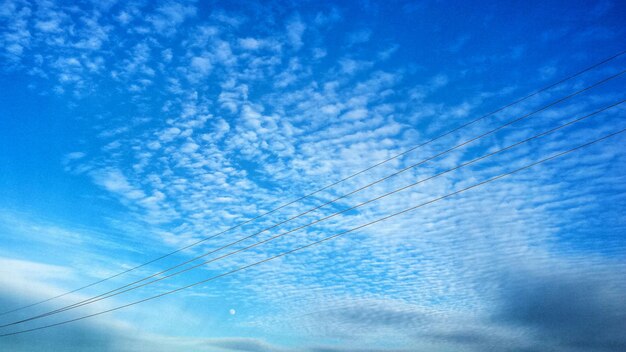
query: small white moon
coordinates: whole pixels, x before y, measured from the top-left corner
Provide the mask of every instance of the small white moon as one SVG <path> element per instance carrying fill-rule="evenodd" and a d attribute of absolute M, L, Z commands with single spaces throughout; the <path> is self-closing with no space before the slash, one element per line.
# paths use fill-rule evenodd
<path fill-rule="evenodd" d="M 230 309 L 229 312 L 230 315 L 235 315 L 236 313 L 235 309 Z"/>

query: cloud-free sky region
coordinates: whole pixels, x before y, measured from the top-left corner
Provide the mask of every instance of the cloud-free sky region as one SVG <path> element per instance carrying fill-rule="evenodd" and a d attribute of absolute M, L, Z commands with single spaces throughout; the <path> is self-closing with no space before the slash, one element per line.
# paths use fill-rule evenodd
<path fill-rule="evenodd" d="M 625 50 L 626 4 L 622 1 L 115 1 L 7 0 L 0 2 L 0 311 L 4 312 L 63 293 L 110 276 L 220 232 L 402 152 Z M 386 352 L 397 351 L 626 351 L 626 136 L 620 134 L 559 158 L 309 248 L 158 299 L 64 325 L 0 338 L 1 351 L 198 351 Z M 123 305 L 227 272 L 444 195 L 626 128 L 624 103 L 519 146 L 263 244 L 147 286 L 65 312 L 1 328 L 0 335 L 64 321 Z M 626 69 L 624 54 L 520 103 L 287 207 L 137 270 L 43 304 L 0 316 L 1 326 L 109 291 L 257 232 L 430 157 Z M 446 154 L 203 258 L 208 260 L 293 229 L 505 147 L 625 99 L 626 74 L 614 78 Z"/>

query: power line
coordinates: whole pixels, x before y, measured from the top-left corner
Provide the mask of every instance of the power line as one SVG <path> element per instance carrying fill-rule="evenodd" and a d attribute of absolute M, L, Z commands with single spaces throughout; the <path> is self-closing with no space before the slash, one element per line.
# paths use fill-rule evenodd
<path fill-rule="evenodd" d="M 409 212 L 425 206 L 459 194 L 530 168 L 537 165 L 560 157 L 622 133 L 626 132 L 626 128 L 615 132 L 611 133 L 587 143 L 575 147 L 516 169 L 502 174 L 453 192 L 392 214 L 377 219 L 342 232 L 338 233 L 279 254 L 232 270 L 182 287 L 120 306 L 76 318 L 34 328 L 22 330 L 10 333 L 0 334 L 0 337 L 4 337 L 16 335 L 62 325 L 82 320 L 107 313 L 115 311 L 171 294 L 229 275 L 239 272 L 284 256 L 322 243 L 352 232 Z"/>
<path fill-rule="evenodd" d="M 285 223 L 356 193 L 404 172 L 410 169 L 414 168 L 452 151 L 496 132 L 506 127 L 547 109 L 557 104 L 598 86 L 623 74 L 626 70 L 624 70 L 601 80 L 566 96 L 553 101 L 531 112 L 509 121 L 476 137 L 470 139 L 453 147 L 389 175 L 343 195 L 285 220 L 263 229 L 257 232 L 203 254 L 151 275 L 98 295 L 36 316 L 27 320 L 30 320 L 68 310 L 78 306 L 82 306 L 93 300 L 97 300 L 114 292 L 119 291 L 136 284 L 167 272 L 231 246 L 269 230 L 277 227 Z M 16 324 L 23 321 L 8 323 L 0 326 L 0 328 Z M 122 291 L 127 292 L 128 290 Z"/>
<path fill-rule="evenodd" d="M 365 205 L 389 196 L 435 178 L 446 174 L 495 155 L 511 149 L 520 145 L 542 137 L 579 122 L 622 104 L 626 101 L 626 100 L 621 100 L 595 111 L 538 134 L 495 151 L 476 158 L 444 171 L 369 200 L 319 219 L 275 236 L 221 256 L 198 264 L 193 266 L 125 290 L 124 288 L 145 280 L 143 279 L 119 288 L 65 307 L 35 316 L 3 325 L 0 325 L 0 328 L 34 320 L 56 314 L 93 303 L 137 289 L 169 278 L 230 256 L 247 250 L 294 232 L 334 217 L 341 214 L 361 207 Z M 213 251 L 214 252 L 228 247 L 233 244 L 230 244 Z M 151 275 L 154 277 L 166 271 Z M 198 259 L 208 254 L 195 258 Z"/>
<path fill-rule="evenodd" d="M 554 83 L 539 89 L 528 95 L 512 102 L 480 117 L 470 121 L 414 147 L 408 149 L 402 152 L 330 184 L 298 198 L 283 204 L 271 210 L 252 218 L 237 224 L 218 233 L 201 239 L 195 242 L 146 262 L 78 288 L 63 293 L 43 300 L 0 313 L 0 316 L 4 315 L 42 304 L 97 285 L 151 264 L 166 258 L 233 230 L 271 214 L 277 211 L 337 185 L 375 168 L 398 158 L 426 145 L 430 144 L 455 132 L 478 122 L 506 109 L 529 99 L 539 94 L 590 71 L 615 59 L 625 54 L 626 50 L 623 50 L 609 57 L 583 69 Z"/>

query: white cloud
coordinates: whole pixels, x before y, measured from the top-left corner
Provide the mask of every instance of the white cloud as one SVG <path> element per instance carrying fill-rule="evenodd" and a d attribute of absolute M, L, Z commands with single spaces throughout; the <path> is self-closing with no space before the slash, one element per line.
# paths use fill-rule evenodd
<path fill-rule="evenodd" d="M 206 57 L 194 57 L 191 61 L 191 67 L 202 76 L 207 76 L 210 71 L 212 67 L 210 59 Z"/>
<path fill-rule="evenodd" d="M 262 47 L 263 44 L 262 41 L 252 38 L 242 38 L 238 40 L 240 46 L 245 49 L 250 50 L 256 50 Z"/>
<path fill-rule="evenodd" d="M 195 6 L 172 1 L 168 1 L 157 7 L 156 13 L 148 18 L 148 21 L 153 25 L 155 30 L 160 34 L 172 35 L 176 30 L 176 28 L 189 18 L 195 16 L 196 12 Z"/>
<path fill-rule="evenodd" d="M 171 142 L 175 138 L 180 135 L 182 131 L 179 128 L 175 127 L 170 127 L 159 133 L 159 139 L 163 142 Z"/>
<path fill-rule="evenodd" d="M 295 16 L 286 24 L 287 36 L 291 45 L 297 50 L 301 48 L 303 44 L 303 40 L 302 38 L 307 26 L 303 23 L 299 16 Z"/>
<path fill-rule="evenodd" d="M 66 154 L 65 159 L 69 161 L 74 160 L 80 159 L 85 157 L 86 155 L 86 153 L 82 152 L 73 152 Z"/>
<path fill-rule="evenodd" d="M 369 29 L 363 29 L 356 32 L 351 33 L 348 37 L 348 45 L 355 45 L 364 43 L 369 41 L 372 34 L 372 31 Z"/>
<path fill-rule="evenodd" d="M 399 46 L 397 45 L 391 45 L 390 47 L 378 53 L 378 58 L 383 61 L 389 59 L 399 48 Z"/>
<path fill-rule="evenodd" d="M 123 25 L 126 25 L 131 22 L 132 18 L 132 17 L 129 13 L 125 11 L 122 11 L 114 18 Z"/>
<path fill-rule="evenodd" d="M 16 289 L 16 287 L 21 287 L 20 291 L 33 292 L 50 291 L 48 290 L 33 290 L 25 289 L 24 286 L 35 285 L 40 281 L 47 282 L 58 280 L 64 280 L 74 275 L 73 270 L 65 267 L 15 259 L 0 257 L 0 272 L 2 272 L 0 278 L 2 281 L 2 287 Z"/>
<path fill-rule="evenodd" d="M 339 61 L 342 73 L 350 75 L 355 74 L 356 72 L 368 69 L 372 67 L 373 63 L 369 61 L 357 60 L 346 58 L 344 58 Z"/>
<path fill-rule="evenodd" d="M 139 189 L 131 185 L 125 175 L 118 169 L 111 168 L 92 172 L 92 173 L 95 182 L 107 190 L 120 196 L 135 200 L 145 197 L 145 194 Z"/>
<path fill-rule="evenodd" d="M 184 153 L 192 153 L 196 151 L 199 147 L 196 143 L 190 142 L 185 144 L 181 147 L 181 151 Z"/>

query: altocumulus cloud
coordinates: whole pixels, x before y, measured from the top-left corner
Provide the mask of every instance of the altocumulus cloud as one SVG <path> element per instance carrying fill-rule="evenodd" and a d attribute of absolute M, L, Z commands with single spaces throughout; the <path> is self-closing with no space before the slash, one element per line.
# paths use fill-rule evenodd
<path fill-rule="evenodd" d="M 15 141 L 16 155 L 41 156 L 41 163 L 8 158 L 19 167 L 2 169 L 1 194 L 18 194 L 14 203 L 54 210 L 71 208 L 90 224 L 73 229 L 69 221 L 27 222 L 3 202 L 0 215 L 1 255 L 22 258 L 2 261 L 2 306 L 12 306 L 43 298 L 117 272 L 265 212 L 296 194 L 305 194 L 418 144 L 555 79 L 605 57 L 622 27 L 618 3 L 582 6 L 549 1 L 528 11 L 510 11 L 508 4 L 451 11 L 446 3 L 380 4 L 271 2 L 139 1 L 76 2 L 5 0 L 0 8 L 0 56 L 6 99 L 16 106 L 53 106 L 58 115 L 21 112 L 7 128 L 0 129 L 0 141 Z M 0 340 L 9 350 L 246 351 L 577 351 L 615 351 L 624 349 L 624 247 L 624 139 L 616 138 L 571 158 L 565 158 L 385 223 L 177 295 L 113 314 L 33 334 Z M 610 132 L 622 123 L 623 107 L 564 131 L 334 218 L 249 251 L 135 293 L 138 298 L 244 265 L 444 194 Z M 622 82 L 614 81 L 480 141 L 397 176 L 257 237 L 263 239 L 429 176 L 612 102 L 619 96 Z M 183 253 L 186 257 L 248 235 L 421 160 L 622 68 L 623 58 L 470 127 L 279 212 Z M 31 126 L 60 126 L 58 135 L 24 133 L 22 121 L 37 121 Z M 28 181 L 32 175 L 51 175 L 36 179 L 60 206 L 46 204 Z M 55 159 L 68 174 L 58 175 L 48 161 Z M 586 32 L 573 31 L 573 22 L 590 24 Z M 583 20 L 592 12 L 601 25 Z M 238 307 L 235 318 L 223 307 Z M 451 24 L 444 28 L 430 24 L 439 21 Z M 93 310 L 119 303 L 113 300 Z"/>

